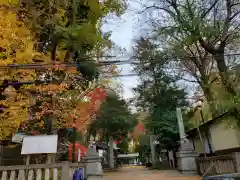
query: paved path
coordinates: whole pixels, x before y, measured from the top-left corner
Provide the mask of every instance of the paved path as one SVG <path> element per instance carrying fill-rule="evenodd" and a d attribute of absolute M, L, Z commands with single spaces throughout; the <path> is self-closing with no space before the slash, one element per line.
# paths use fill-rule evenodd
<path fill-rule="evenodd" d="M 177 172 L 178 171 L 166 170 L 161 170 L 163 171 L 157 170 L 152 170 L 150 171 L 148 170 L 144 167 L 135 167 L 132 166 L 128 167 L 124 167 L 119 170 L 120 171 L 114 172 L 108 172 L 104 174 L 104 176 L 103 180 L 200 180 L 200 178 L 195 176 L 184 176 Z"/>

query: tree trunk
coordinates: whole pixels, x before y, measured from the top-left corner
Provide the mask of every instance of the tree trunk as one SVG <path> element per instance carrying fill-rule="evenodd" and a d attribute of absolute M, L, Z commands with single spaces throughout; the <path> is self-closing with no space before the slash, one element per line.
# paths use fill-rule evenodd
<path fill-rule="evenodd" d="M 225 56 L 225 43 L 221 43 L 220 47 L 216 48 L 215 49 L 213 44 L 206 43 L 203 39 L 204 38 L 200 38 L 199 41 L 199 42 L 204 49 L 211 54 L 212 54 L 217 63 L 217 65 L 221 79 L 223 85 L 227 92 L 231 95 L 235 96 L 236 94 L 236 93 L 230 80 L 228 69 L 226 64 L 224 54 Z"/>
<path fill-rule="evenodd" d="M 215 60 L 216 60 L 219 72 L 221 79 L 223 85 L 226 90 L 227 93 L 231 96 L 236 96 L 237 94 L 233 86 L 233 84 L 224 58 L 224 50 L 222 51 L 220 51 L 214 55 Z M 237 125 L 240 126 L 240 114 L 239 110 L 235 107 L 236 108 L 231 109 L 230 115 L 232 115 L 237 121 Z"/>
<path fill-rule="evenodd" d="M 68 48 L 66 54 L 64 58 L 64 62 L 67 63 L 71 61 L 74 55 L 74 49 L 72 48 Z"/>
<path fill-rule="evenodd" d="M 109 168 L 114 168 L 114 156 L 113 143 L 114 143 L 113 138 L 111 135 L 109 138 Z"/>
<path fill-rule="evenodd" d="M 227 92 L 231 95 L 235 96 L 236 94 L 236 93 L 231 82 L 231 78 L 230 80 L 228 69 L 226 64 L 225 61 L 224 55 L 224 51 L 220 51 L 217 53 L 213 54 L 214 57 L 217 63 L 217 65 L 221 79 L 223 85 L 226 90 L 226 92 Z"/>
<path fill-rule="evenodd" d="M 51 60 L 53 64 L 56 60 L 56 55 L 58 43 L 58 41 L 56 37 L 53 41 L 53 46 L 52 44 L 53 47 L 51 53 Z"/>
<path fill-rule="evenodd" d="M 206 84 L 204 84 L 201 86 L 204 94 L 204 98 L 205 97 L 207 101 L 211 112 L 212 118 L 216 117 L 217 115 L 217 109 L 215 108 L 214 99 L 213 95 L 211 91 L 210 83 Z"/>

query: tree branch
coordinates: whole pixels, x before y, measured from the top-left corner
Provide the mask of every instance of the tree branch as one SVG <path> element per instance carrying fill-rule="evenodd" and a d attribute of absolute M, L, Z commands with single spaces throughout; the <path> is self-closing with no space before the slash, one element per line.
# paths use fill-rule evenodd
<path fill-rule="evenodd" d="M 143 13 L 149 9 L 153 9 L 166 11 L 168 13 L 172 16 L 174 16 L 174 13 L 171 11 L 165 8 L 153 5 L 151 6 L 145 6 L 144 10 L 141 11 L 137 14 L 142 14 Z"/>
<path fill-rule="evenodd" d="M 225 47 L 225 44 L 228 37 L 228 32 L 231 20 L 232 7 L 231 0 L 226 0 L 227 12 L 226 18 L 224 23 L 223 30 L 221 38 L 221 42 L 219 46 L 219 48 Z"/>
<path fill-rule="evenodd" d="M 240 11 L 237 12 L 230 17 L 230 21 L 232 21 L 236 16 L 240 14 Z"/>
<path fill-rule="evenodd" d="M 210 81 L 210 85 L 211 84 L 216 81 L 219 80 L 219 77 L 215 77 L 214 79 Z"/>
<path fill-rule="evenodd" d="M 177 76 L 176 78 L 183 80 L 187 82 L 194 83 L 198 83 L 198 81 L 196 80 L 191 80 L 178 76 L 180 77 Z"/>
<path fill-rule="evenodd" d="M 203 13 L 201 16 L 201 19 L 205 18 L 208 13 L 214 8 L 218 1 L 219 0 L 215 0 L 211 6 L 208 8 L 210 9 L 208 9 L 204 12 Z"/>
<path fill-rule="evenodd" d="M 215 50 L 214 46 L 213 46 L 210 44 L 205 42 L 203 38 L 201 37 L 200 36 L 198 40 L 202 47 L 207 51 L 212 54 L 214 54 L 216 50 Z"/>

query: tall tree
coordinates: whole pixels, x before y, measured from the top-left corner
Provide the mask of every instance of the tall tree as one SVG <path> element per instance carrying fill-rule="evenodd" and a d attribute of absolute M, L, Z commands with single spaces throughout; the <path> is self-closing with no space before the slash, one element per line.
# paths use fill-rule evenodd
<path fill-rule="evenodd" d="M 113 153 L 113 141 L 116 140 L 122 140 L 127 137 L 128 133 L 135 127 L 137 122 L 136 118 L 130 111 L 126 102 L 122 99 L 114 92 L 109 92 L 105 100 L 101 105 L 100 109 L 96 117 L 96 120 L 92 122 L 92 123 L 89 128 L 90 128 L 90 133 L 96 134 L 97 132 L 102 134 L 102 138 L 108 141 L 110 146 L 109 151 L 109 164 L 110 168 L 114 168 Z"/>
<path fill-rule="evenodd" d="M 214 58 L 206 51 L 198 43 L 188 44 L 187 40 L 183 37 L 174 37 L 174 34 L 172 34 L 171 37 L 168 41 L 170 45 L 167 47 L 168 51 L 168 56 L 175 58 L 168 58 L 168 61 L 170 61 L 169 69 L 172 69 L 172 73 L 179 79 L 191 84 L 199 86 L 200 90 L 202 91 L 204 96 L 200 99 L 206 99 L 210 107 L 211 113 L 213 117 L 218 116 L 218 111 L 215 104 L 216 104 L 214 94 L 212 87 L 214 82 L 219 82 L 219 77 L 214 75 L 216 68 L 216 64 Z M 159 29 L 160 32 L 164 33 L 170 38 L 170 34 L 167 35 L 168 31 L 163 28 L 162 31 Z"/>
<path fill-rule="evenodd" d="M 3 140 L 10 136 L 17 131 L 20 124 L 28 119 L 28 108 L 30 105 L 30 94 L 27 90 L 28 85 L 21 87 L 18 81 L 30 82 L 34 80 L 35 76 L 34 70 L 28 69 L 13 69 L 5 67 L 6 68 L 1 68 L 0 73 L 1 78 L 0 81 L 1 85 L 0 96 L 0 106 L 1 110 L 0 115 L 1 122 L 0 129 L 0 139 Z M 15 12 L 8 8 L 8 6 L 0 4 L 0 32 L 1 36 L 0 41 L 0 65 L 4 67 L 4 66 L 15 63 L 19 64 L 26 63 L 24 64 L 34 63 L 32 59 L 32 55 L 34 54 L 33 45 L 34 47 L 34 39 L 29 30 L 24 23 L 17 21 Z"/>
<path fill-rule="evenodd" d="M 168 31 L 171 35 L 175 34 L 174 38 L 175 37 L 184 37 L 187 41 L 189 45 L 195 44 L 196 43 L 200 45 L 204 50 L 212 55 L 216 61 L 217 67 L 224 87 L 229 94 L 235 96 L 237 93 L 234 88 L 227 64 L 227 60 L 225 54 L 225 52 L 229 50 L 229 44 L 236 42 L 239 38 L 239 33 L 238 31 L 239 23 L 237 20 L 240 14 L 239 7 L 239 3 L 234 0 L 223 0 L 225 1 L 216 0 L 212 1 L 208 0 L 201 1 L 193 0 L 180 1 L 176 0 L 166 0 L 159 3 L 155 3 L 146 9 L 152 8 L 159 12 L 164 12 L 171 20 L 163 24 Z"/>
<path fill-rule="evenodd" d="M 79 98 L 80 94 L 87 93 L 89 89 L 89 82 L 94 80 L 97 76 L 99 72 L 96 63 L 86 58 L 86 54 L 95 54 L 104 51 L 104 48 L 109 47 L 111 43 L 108 39 L 111 34 L 105 34 L 100 31 L 100 24 L 101 19 L 110 13 L 120 13 L 124 8 L 124 1 L 107 4 L 106 0 L 103 5 L 95 1 L 85 5 L 78 4 L 79 9 L 77 13 L 82 13 L 82 8 L 87 7 L 89 15 L 86 22 L 81 21 L 85 18 L 77 14 L 79 20 L 74 27 L 72 23 L 67 25 L 71 18 L 64 15 L 75 12 L 68 4 L 58 1 L 60 4 L 51 4 L 51 1 L 26 1 L 13 1 L 10 5 L 8 1 L 1 2 L 0 7 L 1 19 L 0 17 L 1 29 L 0 51 L 1 65 L 18 64 L 24 64 L 23 66 L 33 65 L 34 63 L 41 64 L 50 64 L 41 68 L 23 69 L 1 68 L 1 117 L 4 121 L 1 127 L 1 139 L 5 139 L 10 136 L 18 130 L 21 123 L 21 130 L 39 130 L 44 133 L 48 132 L 49 127 L 59 128 L 72 126 L 73 122 L 77 119 L 84 123 L 83 116 L 91 114 L 92 107 L 87 103 L 82 102 L 82 98 Z M 77 62 L 77 67 L 70 68 L 63 65 L 59 61 L 64 62 L 69 51 L 72 47 L 75 48 L 71 58 L 67 57 L 67 62 Z M 85 46 L 86 41 L 91 44 L 91 48 Z M 78 63 L 81 60 L 84 59 L 83 65 Z M 84 56 L 80 58 L 78 52 L 82 50 L 80 54 Z M 32 107 L 35 100 L 37 101 L 35 107 Z M 11 90 L 10 94 L 5 92 Z M 31 118 L 29 113 L 31 108 Z"/>
<path fill-rule="evenodd" d="M 167 71 L 164 67 L 164 56 L 159 56 L 162 54 L 151 41 L 146 40 L 142 38 L 137 42 L 134 51 L 133 60 L 140 62 L 134 67 L 139 74 L 141 80 L 139 85 L 134 90 L 137 96 L 136 101 L 137 105 L 149 112 L 149 118 L 145 121 L 148 131 L 158 136 L 162 148 L 169 150 L 174 149 L 177 147 L 176 141 L 179 139 L 177 124 L 176 111 L 176 107 L 182 107 L 187 105 L 186 96 L 186 92 L 178 87 L 175 79 L 168 75 Z"/>
<path fill-rule="evenodd" d="M 110 37 L 111 33 L 104 33 L 100 30 L 103 18 L 110 14 L 121 14 L 125 8 L 125 1 L 115 1 L 115 0 L 100 2 L 98 0 L 90 1 L 89 0 L 83 1 L 70 0 L 64 1 L 48 1 L 44 0 L 40 1 L 36 0 L 32 1 L 26 0 L 20 0 L 19 13 L 19 17 L 30 26 L 38 41 L 37 47 L 39 51 L 50 52 L 52 61 L 57 60 L 57 51 L 64 51 L 64 53 L 60 59 L 65 62 L 86 60 L 87 53 L 92 55 L 90 51 L 94 50 L 99 53 L 108 46 L 112 46 L 108 38 Z"/>

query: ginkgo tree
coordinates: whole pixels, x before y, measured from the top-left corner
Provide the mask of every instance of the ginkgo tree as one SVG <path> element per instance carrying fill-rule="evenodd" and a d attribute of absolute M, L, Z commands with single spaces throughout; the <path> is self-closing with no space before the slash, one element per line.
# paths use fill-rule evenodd
<path fill-rule="evenodd" d="M 55 123 L 59 127 L 66 127 L 73 122 L 69 119 L 75 119 L 81 115 L 90 113 L 91 105 L 79 99 L 74 99 L 68 102 L 64 99 L 67 94 L 81 94 L 89 90 L 90 82 L 96 78 L 100 72 L 96 61 L 89 57 L 102 55 L 106 48 L 111 48 L 110 33 L 104 34 L 100 29 L 103 18 L 112 13 L 120 14 L 123 12 L 125 5 L 124 1 L 105 1 L 101 3 L 97 1 L 87 1 L 83 4 L 77 3 L 78 9 L 72 8 L 75 2 L 69 1 L 58 1 L 59 4 L 52 4 L 51 1 L 41 1 L 18 0 L 14 1 L 1 1 L 0 11 L 1 15 L 0 20 L 1 30 L 0 51 L 1 65 L 6 66 L 12 64 L 25 65 L 42 64 L 49 64 L 49 67 L 37 68 L 33 69 L 27 68 L 0 68 L 1 78 L 1 126 L 0 128 L 2 140 L 9 137 L 20 129 L 24 131 L 30 131 L 34 129 L 42 130 L 46 129 L 47 122 Z M 77 66 L 72 68 L 66 67 L 61 64 L 70 62 L 76 62 Z M 84 112 L 78 113 L 78 109 L 85 109 L 86 113 Z M 82 14 L 84 8 L 87 9 L 87 15 Z M 46 117 L 51 119 L 51 121 L 46 121 Z M 87 63 L 84 67 L 82 63 Z M 90 58 L 90 64 L 87 62 Z M 75 77 L 81 77 L 77 80 Z"/>
<path fill-rule="evenodd" d="M 9 9 L 8 9 L 1 5 L 0 10 L 0 32 L 1 36 L 0 41 L 0 76 L 1 86 L 0 103 L 1 107 L 0 120 L 0 139 L 4 139 L 9 136 L 13 133 L 16 132 L 19 126 L 23 121 L 27 120 L 29 115 L 27 113 L 30 101 L 29 96 L 29 92 L 25 90 L 25 87 L 20 87 L 18 81 L 31 81 L 35 79 L 35 74 L 33 70 L 25 69 L 19 69 L 5 68 L 4 66 L 11 64 L 26 64 L 33 63 L 32 59 L 34 42 L 31 33 L 27 27 L 21 22 L 17 21 L 15 13 Z"/>
<path fill-rule="evenodd" d="M 111 32 L 103 33 L 100 28 L 105 17 L 113 13 L 119 15 L 124 11 L 126 5 L 124 0 L 112 0 L 108 1 L 88 0 L 81 1 L 71 0 L 63 1 L 61 0 L 54 3 L 51 1 L 23 0 L 19 0 L 19 4 L 17 7 L 20 18 L 22 20 L 30 27 L 38 42 L 37 47 L 39 51 L 51 52 L 51 60 L 55 61 L 58 57 L 65 62 L 73 61 L 78 62 L 84 61 L 88 55 L 92 55 L 92 50 L 98 51 L 98 54 L 107 47 L 111 47 L 111 42 L 109 39 Z M 58 52 L 62 52 L 60 56 L 56 56 Z"/>
<path fill-rule="evenodd" d="M 36 54 L 40 56 L 41 54 L 33 50 L 35 42 L 30 30 L 21 22 L 16 19 L 16 13 L 10 9 L 5 7 L 1 7 L 0 16 L 1 14 L 0 21 L 1 28 L 0 31 L 1 35 L 0 46 L 1 53 L 0 56 L 1 60 L 0 64 L 2 67 L 0 71 L 1 75 L 1 111 L 0 115 L 1 117 L 0 136 L 1 140 L 6 139 L 18 130 L 20 126 L 25 127 L 21 124 L 26 124 L 25 122 L 31 119 L 29 112 L 29 108 L 32 104 L 32 98 L 30 93 L 37 89 L 51 94 L 56 93 L 60 93 L 67 89 L 69 85 L 62 81 L 60 84 L 46 84 L 44 85 L 40 84 L 36 86 L 35 84 L 31 85 L 23 85 L 24 83 L 28 84 L 35 81 L 37 76 L 37 71 L 31 69 L 11 68 L 5 66 L 12 64 L 32 64 L 34 63 L 34 57 Z M 33 127 L 37 127 L 42 128 L 43 124 L 40 120 L 36 125 L 35 123 Z M 59 69 L 54 72 L 59 72 Z"/>

